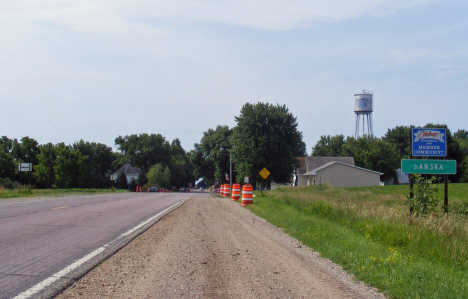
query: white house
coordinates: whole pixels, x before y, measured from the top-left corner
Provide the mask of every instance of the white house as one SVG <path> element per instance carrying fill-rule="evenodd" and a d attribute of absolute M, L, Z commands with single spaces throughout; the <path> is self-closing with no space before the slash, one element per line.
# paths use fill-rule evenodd
<path fill-rule="evenodd" d="M 118 176 L 121 172 L 124 172 L 127 178 L 127 183 L 131 183 L 130 182 L 132 179 L 137 180 L 140 170 L 139 168 L 134 168 L 128 163 L 127 163 L 115 172 L 113 173 L 112 180 L 116 180 Z"/>
<path fill-rule="evenodd" d="M 299 179 L 298 182 L 302 182 L 305 185 L 316 185 L 328 183 L 335 187 L 347 187 L 370 186 L 382 186 L 380 178 L 383 173 L 378 172 L 340 162 L 335 161 L 333 162 L 329 162 L 321 166 L 303 174 L 298 175 Z"/>
<path fill-rule="evenodd" d="M 300 186 L 307 185 L 307 177 L 302 175 L 304 174 L 331 162 L 339 162 L 355 166 L 354 157 L 298 157 L 297 159 L 299 162 L 300 167 L 296 169 L 295 185 Z"/>

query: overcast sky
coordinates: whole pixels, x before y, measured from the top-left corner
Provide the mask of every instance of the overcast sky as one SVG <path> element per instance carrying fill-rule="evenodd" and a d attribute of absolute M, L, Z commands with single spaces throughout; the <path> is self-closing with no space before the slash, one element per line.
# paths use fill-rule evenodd
<path fill-rule="evenodd" d="M 379 137 L 398 125 L 424 125 L 429 122 L 447 124 L 451 130 L 468 129 L 468 1 L 443 0 L 329 0 L 325 1 L 303 0 L 250 0 L 220 1 L 208 0 L 96 1 L 60 0 L 14 1 L 0 0 L 0 135 L 19 139 L 27 135 L 42 144 L 64 142 L 68 144 L 81 140 L 103 143 L 115 148 L 114 139 L 120 135 L 160 133 L 169 141 L 179 137 L 184 148 L 189 151 L 203 137 L 203 132 L 218 125 L 233 126 L 243 104 L 262 102 L 286 105 L 297 120 L 309 153 L 321 135 L 355 135 L 354 94 L 366 89 L 374 93 L 374 134 Z"/>

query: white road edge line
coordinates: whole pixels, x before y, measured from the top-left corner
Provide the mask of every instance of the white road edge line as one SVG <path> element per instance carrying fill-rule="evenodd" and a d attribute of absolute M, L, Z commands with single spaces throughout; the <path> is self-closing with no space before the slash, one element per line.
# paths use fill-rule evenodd
<path fill-rule="evenodd" d="M 11 299 L 26 299 L 39 292 L 57 280 L 64 277 L 74 270 L 81 266 L 85 263 L 104 251 L 110 245 L 114 243 L 120 239 L 129 235 L 146 225 L 166 212 L 171 209 L 175 207 L 184 203 L 190 197 L 187 197 L 169 207 L 157 214 L 153 216 L 131 229 L 121 235 L 115 239 L 73 263 L 46 279 L 14 297 Z"/>

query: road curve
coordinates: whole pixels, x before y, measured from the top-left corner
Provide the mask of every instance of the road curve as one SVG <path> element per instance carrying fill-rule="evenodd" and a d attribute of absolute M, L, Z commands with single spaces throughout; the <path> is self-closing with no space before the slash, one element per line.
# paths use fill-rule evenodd
<path fill-rule="evenodd" d="M 112 254 L 161 218 L 161 212 L 168 213 L 186 200 L 190 193 L 126 193 L 124 194 L 86 195 L 4 204 L 0 204 L 0 298 L 23 298 L 48 296 L 55 293 L 73 280 L 87 272 L 90 268 Z"/>

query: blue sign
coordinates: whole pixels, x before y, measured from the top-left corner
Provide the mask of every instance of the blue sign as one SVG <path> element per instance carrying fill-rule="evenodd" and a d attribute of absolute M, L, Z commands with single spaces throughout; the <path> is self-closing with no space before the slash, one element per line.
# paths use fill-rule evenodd
<path fill-rule="evenodd" d="M 442 157 L 447 155 L 447 148 L 446 129 L 421 128 L 423 129 L 412 129 L 412 156 L 438 156 Z"/>

